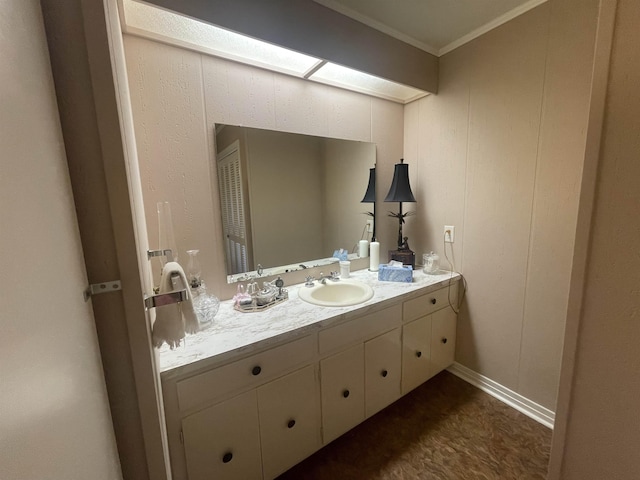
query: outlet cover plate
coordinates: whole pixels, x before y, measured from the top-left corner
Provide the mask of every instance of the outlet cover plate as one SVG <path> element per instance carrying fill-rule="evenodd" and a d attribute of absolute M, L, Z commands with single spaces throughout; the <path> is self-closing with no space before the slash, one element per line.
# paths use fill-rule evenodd
<path fill-rule="evenodd" d="M 444 233 L 445 243 L 454 243 L 455 237 L 455 226 L 444 225 Z"/>

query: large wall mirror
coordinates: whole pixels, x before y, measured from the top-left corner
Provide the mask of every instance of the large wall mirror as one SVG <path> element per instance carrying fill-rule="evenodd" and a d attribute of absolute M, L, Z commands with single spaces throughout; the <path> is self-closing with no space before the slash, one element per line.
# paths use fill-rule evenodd
<path fill-rule="evenodd" d="M 278 274 L 333 262 L 333 252 L 341 248 L 353 254 L 360 239 L 367 238 L 366 228 L 368 205 L 361 202 L 367 187 L 370 169 L 376 164 L 376 144 L 236 126 L 217 124 L 215 131 L 216 160 L 211 167 L 216 169 L 220 198 L 227 277 L 230 283 L 259 275 Z"/>

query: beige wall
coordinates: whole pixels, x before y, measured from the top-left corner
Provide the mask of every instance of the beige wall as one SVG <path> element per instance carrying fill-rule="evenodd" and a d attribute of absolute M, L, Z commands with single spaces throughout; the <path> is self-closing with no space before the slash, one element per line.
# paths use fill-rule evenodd
<path fill-rule="evenodd" d="M 125 35 L 125 45 L 148 231 L 152 243 L 157 236 L 156 201 L 163 200 L 171 201 L 176 239 L 181 256 L 188 248 L 199 248 L 203 267 L 203 277 L 213 292 L 221 298 L 230 298 L 235 292 L 235 287 L 227 285 L 222 246 L 217 184 L 209 177 L 209 162 L 212 157 L 213 128 L 216 123 L 247 126 L 376 143 L 377 148 L 378 178 L 379 185 L 390 185 L 394 163 L 401 157 L 403 137 L 403 105 L 266 71 L 135 37 Z M 383 247 L 394 243 L 394 224 L 379 214 L 377 232 Z M 378 193 L 379 201 L 383 199 L 382 186 Z"/>
<path fill-rule="evenodd" d="M 244 172 L 248 175 L 254 258 L 256 263 L 268 268 L 329 256 L 323 251 L 322 232 L 321 228 L 324 206 L 321 140 L 316 137 L 286 134 L 258 129 L 251 129 L 247 131 L 248 169 Z"/>
<path fill-rule="evenodd" d="M 0 178 L 0 239 L 3 253 L 0 311 L 2 338 L 0 350 L 0 478 L 5 480 L 44 479 L 96 479 L 113 480 L 122 478 L 111 421 L 91 304 L 83 301 L 82 293 L 87 281 L 62 138 L 39 2 L 35 0 L 1 1 L 0 23 L 3 39 L 0 43 L 0 76 L 2 112 L 0 116 L 0 140 L 2 163 Z"/>
<path fill-rule="evenodd" d="M 325 213 L 323 238 L 325 251 L 332 252 L 341 247 L 352 253 L 357 252 L 357 242 L 363 237 L 370 240 L 370 234 L 366 234 L 365 229 L 366 222 L 370 217 L 364 213 L 372 210 L 371 205 L 360 203 L 367 189 L 369 177 L 369 169 L 374 167 L 375 145 L 363 142 L 344 142 L 330 139 L 323 142 L 323 153 L 325 169 L 324 175 L 325 201 Z"/>
<path fill-rule="evenodd" d="M 554 411 L 559 377 L 589 100 L 591 70 L 598 1 L 581 2 L 581 8 L 567 9 L 563 0 L 548 2 L 440 58 L 440 92 L 408 105 L 405 111 L 405 154 L 414 175 L 418 217 L 409 221 L 406 229 L 418 253 L 434 249 L 443 257 L 442 226 L 456 225 L 453 259 L 468 281 L 467 298 L 458 322 L 457 362 Z"/>
<path fill-rule="evenodd" d="M 638 214 L 640 210 L 640 164 L 638 157 L 640 150 L 640 100 L 637 89 L 640 84 L 640 30 L 640 4 L 633 0 L 618 0 L 601 144 L 595 143 L 597 177 L 590 231 L 585 235 L 586 267 L 584 273 L 584 289 L 580 279 L 575 286 L 582 307 L 576 323 L 567 325 L 578 334 L 574 342 L 575 358 L 563 358 L 563 375 L 573 369 L 561 386 L 561 397 L 569 397 L 568 405 L 560 404 L 567 428 L 560 443 L 555 441 L 551 464 L 562 469 L 553 469 L 553 478 L 586 480 L 607 478 L 636 479 L 640 470 L 640 416 L 638 412 L 640 393 L 640 220 Z M 609 11 L 615 2 L 604 1 Z"/>

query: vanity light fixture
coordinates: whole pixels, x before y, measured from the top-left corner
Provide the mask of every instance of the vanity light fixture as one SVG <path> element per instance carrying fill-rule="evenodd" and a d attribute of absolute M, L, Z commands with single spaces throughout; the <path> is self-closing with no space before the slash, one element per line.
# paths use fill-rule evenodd
<path fill-rule="evenodd" d="M 393 217 L 398 219 L 399 225 L 397 244 L 397 250 L 389 250 L 389 260 L 393 260 L 402 261 L 403 264 L 415 267 L 415 253 L 409 248 L 408 241 L 408 237 L 403 237 L 402 230 L 405 221 L 405 217 L 414 215 L 416 211 L 407 212 L 403 214 L 402 205 L 403 202 L 416 202 L 410 186 L 409 178 L 408 165 L 403 163 L 403 158 L 399 163 L 395 164 L 393 180 L 384 202 L 399 202 L 399 213 L 389 212 L 389 216 Z"/>
<path fill-rule="evenodd" d="M 167 10 L 134 0 L 122 0 L 123 18 L 122 27 L 124 32 L 184 48 L 300 78 L 382 98 L 404 104 L 425 96 L 427 92 L 332 63 L 323 59 L 301 53 L 241 34 Z"/>
<path fill-rule="evenodd" d="M 323 64 L 312 74 L 308 78 L 313 81 L 343 88 L 365 94 L 370 95 L 405 104 L 427 95 L 427 93 L 421 90 L 394 82 L 330 62 Z"/>
<path fill-rule="evenodd" d="M 366 214 L 372 217 L 373 221 L 372 236 L 371 240 L 372 242 L 376 241 L 375 227 L 376 193 L 375 188 L 376 186 L 375 167 L 370 169 L 369 180 L 367 189 L 363 199 L 362 198 L 361 203 L 373 203 L 373 212 L 366 212 Z"/>

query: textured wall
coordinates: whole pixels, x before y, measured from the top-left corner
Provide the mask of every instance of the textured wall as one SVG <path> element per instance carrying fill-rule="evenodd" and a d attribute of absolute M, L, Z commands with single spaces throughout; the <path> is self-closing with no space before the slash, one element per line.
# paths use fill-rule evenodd
<path fill-rule="evenodd" d="M 640 97 L 637 92 L 640 81 L 640 31 L 640 4 L 633 0 L 619 0 L 616 17 L 597 178 L 582 298 L 582 310 L 579 321 L 573 379 L 569 377 L 565 390 L 571 389 L 570 411 L 567 415 L 566 443 L 563 468 L 558 478 L 569 480 L 610 478 L 635 479 L 640 471 L 640 416 L 637 411 L 640 394 L 640 254 L 640 190 L 637 185 L 640 174 L 640 134 Z"/>
<path fill-rule="evenodd" d="M 143 187 L 147 224 L 151 246 L 157 236 L 156 201 L 169 200 L 172 205 L 178 247 L 183 257 L 186 249 L 200 247 L 205 281 L 220 298 L 230 298 L 235 292 L 235 287 L 227 285 L 222 246 L 217 184 L 209 175 L 213 130 L 215 123 L 239 125 L 377 143 L 379 201 L 383 197 L 391 181 L 393 165 L 401 157 L 403 137 L 403 106 L 398 104 L 203 55 L 135 37 L 125 36 L 125 45 Z M 378 217 L 377 232 L 384 249 L 394 243 L 394 224 L 380 213 Z"/>
<path fill-rule="evenodd" d="M 562 2 L 548 2 L 440 58 L 440 90 L 438 96 L 430 96 L 408 105 L 405 114 L 405 155 L 415 172 L 418 219 L 410 220 L 407 230 L 414 232 L 418 251 L 436 250 L 443 258 L 442 225 L 456 225 L 455 263 L 468 280 L 468 290 L 459 325 L 456 361 L 554 411 L 559 377 L 584 146 L 598 1 L 590 0 L 576 10 L 562 9 Z"/>
<path fill-rule="evenodd" d="M 3 39 L 0 43 L 0 76 L 2 112 L 0 119 L 0 144 L 3 170 L 0 179 L 0 242 L 3 254 L 0 311 L 2 334 L 0 353 L 0 477 L 4 480 L 42 479 L 95 479 L 114 480 L 121 477 L 91 306 L 81 298 L 87 281 L 53 85 L 39 2 L 35 0 L 2 1 L 0 28 Z"/>

